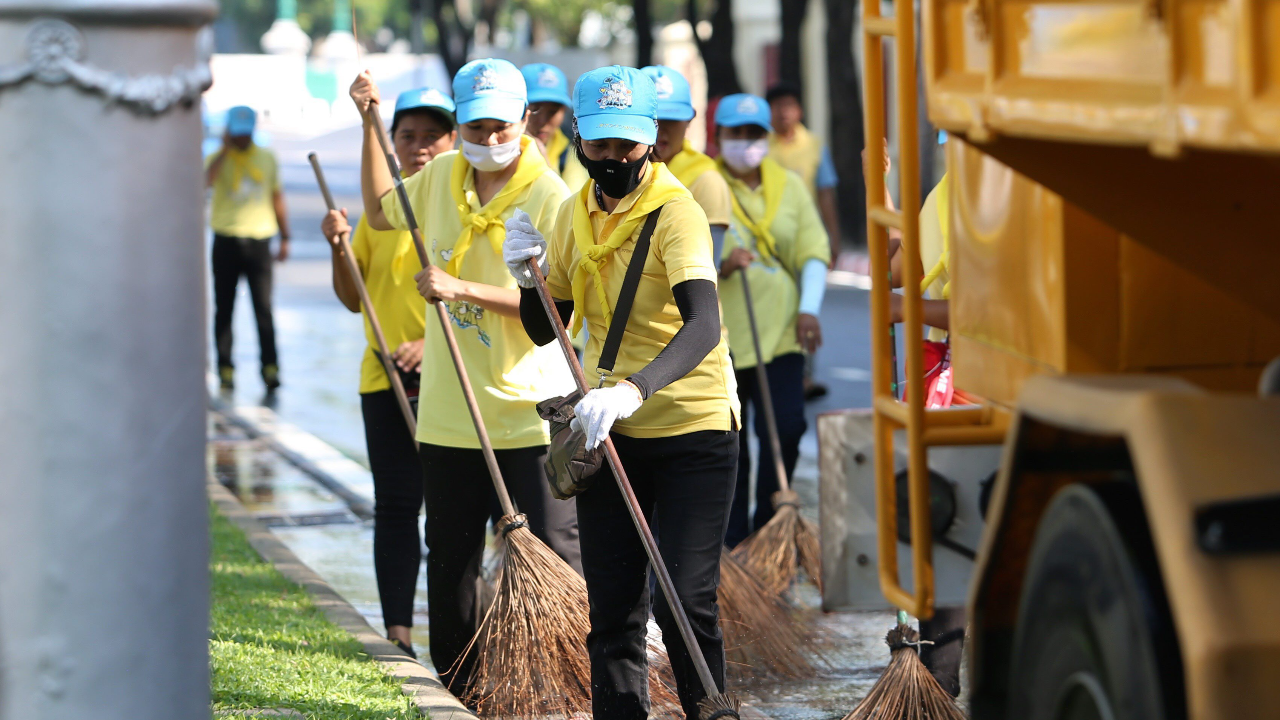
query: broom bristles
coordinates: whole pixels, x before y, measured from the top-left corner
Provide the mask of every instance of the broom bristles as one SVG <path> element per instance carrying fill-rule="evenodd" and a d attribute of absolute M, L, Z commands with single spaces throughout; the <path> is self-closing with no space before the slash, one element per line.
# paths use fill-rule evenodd
<path fill-rule="evenodd" d="M 724 551 L 721 558 L 721 580 L 717 596 L 728 671 L 735 681 L 795 679 L 816 674 L 815 662 L 825 665 L 825 660 L 818 651 L 813 633 L 798 622 L 789 607 L 777 595 L 766 590 L 751 573 L 728 552 Z"/>
<path fill-rule="evenodd" d="M 966 715 L 954 697 L 942 688 L 920 659 L 917 651 L 918 633 L 907 625 L 899 624 L 889 631 L 886 640 L 891 649 L 891 658 L 888 666 L 866 696 L 843 720 L 965 720 Z"/>
<path fill-rule="evenodd" d="M 740 719 L 741 701 L 734 693 L 724 693 L 706 697 L 699 701 L 699 720 L 720 720 L 726 718 Z"/>
<path fill-rule="evenodd" d="M 591 674 L 585 639 L 590 629 L 588 596 L 584 579 L 521 523 L 523 517 L 503 516 L 497 528 L 515 527 L 506 532 L 493 600 L 462 659 L 474 651 L 476 660 L 461 696 L 481 715 L 526 719 L 557 715 L 567 717 L 591 711 Z M 664 653 L 649 665 L 652 704 L 661 708 L 680 705 L 675 691 L 660 679 L 662 667 L 669 663 Z"/>
<path fill-rule="evenodd" d="M 817 525 L 801 515 L 798 508 L 799 498 L 795 492 L 789 490 L 774 493 L 774 503 L 777 510 L 771 520 L 737 546 L 733 553 L 761 583 L 766 589 L 779 595 L 787 591 L 796 577 L 798 568 L 802 568 L 818 588 L 822 590 L 820 542 Z"/>

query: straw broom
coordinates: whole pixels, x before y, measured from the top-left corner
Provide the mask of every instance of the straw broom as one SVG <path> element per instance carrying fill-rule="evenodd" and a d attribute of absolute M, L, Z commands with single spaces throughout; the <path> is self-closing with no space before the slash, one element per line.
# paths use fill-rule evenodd
<path fill-rule="evenodd" d="M 699 720 L 740 719 L 741 702 L 734 693 L 719 691 L 700 646 L 697 642 L 687 616 L 642 510 L 632 488 L 611 438 L 606 436 L 603 443 L 609 465 L 649 559 L 651 567 L 663 592 L 706 696 L 699 703 Z M 588 383 L 537 261 L 533 259 L 527 262 L 540 299 L 579 389 L 585 395 L 589 390 Z"/>
<path fill-rule="evenodd" d="M 727 671 L 736 682 L 793 680 L 814 675 L 819 667 L 828 664 L 817 650 L 814 635 L 796 619 L 792 610 L 777 594 L 770 592 L 737 560 L 726 550 L 721 557 L 721 579 L 717 598 L 720 611 L 720 625 L 724 639 Z"/>
<path fill-rule="evenodd" d="M 863 700 L 844 720 L 965 720 L 966 715 L 954 698 L 942 688 L 920 659 L 917 648 L 920 643 L 918 633 L 907 624 L 906 613 L 899 612 L 899 622 L 885 637 L 891 651 L 891 659 L 887 668 Z"/>
<path fill-rule="evenodd" d="M 817 526 L 799 513 L 799 496 L 790 487 L 783 460 L 775 415 L 746 270 L 739 270 L 756 357 L 756 369 L 760 401 L 760 410 L 765 417 L 768 437 L 780 490 L 773 495 L 772 501 L 776 511 L 771 520 L 742 542 L 733 552 L 770 592 L 781 594 L 788 589 L 796 576 L 798 567 L 802 567 L 821 590 L 821 557 Z"/>

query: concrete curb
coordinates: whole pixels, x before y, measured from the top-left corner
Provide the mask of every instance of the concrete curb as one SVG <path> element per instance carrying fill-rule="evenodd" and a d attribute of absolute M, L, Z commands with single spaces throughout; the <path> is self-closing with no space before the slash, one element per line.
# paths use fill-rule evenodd
<path fill-rule="evenodd" d="M 367 654 L 382 665 L 387 674 L 400 680 L 403 692 L 410 697 L 421 712 L 432 720 L 476 720 L 476 716 L 441 684 L 434 672 L 414 660 L 372 628 L 360 613 L 343 598 L 324 580 L 294 555 L 291 550 L 243 507 L 237 498 L 212 478 L 207 484 L 209 496 L 223 515 L 245 533 L 250 544 L 266 561 L 272 563 L 285 577 L 304 588 L 327 617 L 358 640 Z"/>

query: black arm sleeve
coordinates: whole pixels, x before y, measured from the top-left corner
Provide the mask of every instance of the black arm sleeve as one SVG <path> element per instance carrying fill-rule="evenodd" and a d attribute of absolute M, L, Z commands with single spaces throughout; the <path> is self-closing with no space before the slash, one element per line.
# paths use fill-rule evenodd
<path fill-rule="evenodd" d="M 682 326 L 656 358 L 638 372 L 627 379 L 638 388 L 645 399 L 692 371 L 719 344 L 721 333 L 718 296 L 715 284 L 709 280 L 689 280 L 673 286 L 672 292 L 683 322 Z"/>
<path fill-rule="evenodd" d="M 532 341 L 539 346 L 544 346 L 556 340 L 555 331 L 544 309 L 536 288 L 521 288 L 520 295 L 520 316 L 524 329 Z M 572 317 L 574 303 L 570 300 L 566 301 L 555 300 L 555 305 L 562 321 L 567 327 Z"/>

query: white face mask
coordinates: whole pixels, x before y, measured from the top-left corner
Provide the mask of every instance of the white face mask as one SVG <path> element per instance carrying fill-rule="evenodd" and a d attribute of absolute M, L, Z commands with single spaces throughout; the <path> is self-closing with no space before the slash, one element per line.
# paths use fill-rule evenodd
<path fill-rule="evenodd" d="M 733 139 L 721 141 L 720 146 L 725 162 L 734 172 L 743 173 L 759 168 L 769 149 L 767 137 L 756 140 Z"/>
<path fill-rule="evenodd" d="M 519 137 L 509 142 L 486 146 L 462 141 L 462 153 L 464 157 L 475 169 L 486 172 L 495 172 L 503 169 L 520 156 L 521 152 L 521 145 L 520 138 Z"/>

